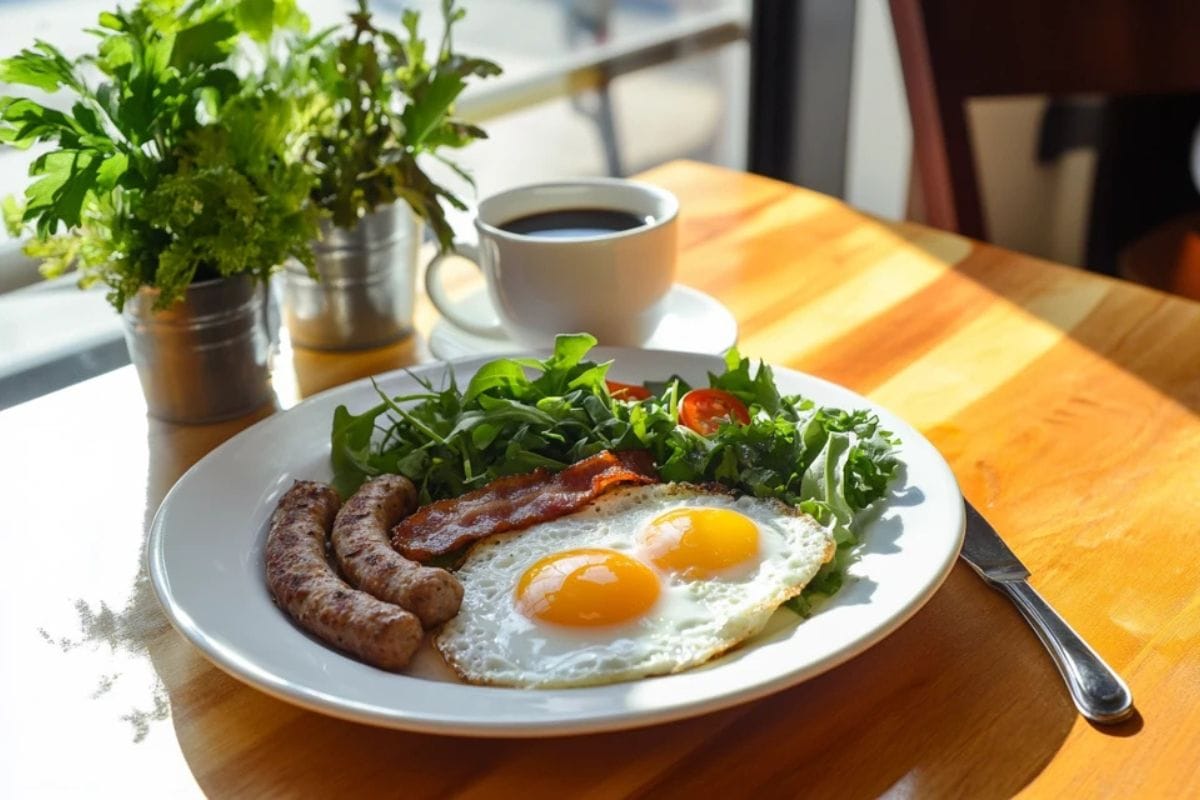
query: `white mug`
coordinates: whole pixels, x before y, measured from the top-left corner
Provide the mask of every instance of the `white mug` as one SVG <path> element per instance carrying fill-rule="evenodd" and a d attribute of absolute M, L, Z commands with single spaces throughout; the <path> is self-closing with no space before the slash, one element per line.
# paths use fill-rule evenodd
<path fill-rule="evenodd" d="M 448 297 L 437 275 L 445 255 L 435 257 L 427 267 L 425 279 L 428 295 L 439 312 L 455 325 L 476 335 L 498 338 L 507 335 L 530 347 L 549 346 L 557 333 L 590 332 L 604 345 L 641 345 L 660 321 L 662 301 L 673 285 L 677 244 L 678 201 L 670 192 L 647 184 L 620 179 L 594 178 L 533 185 L 508 190 L 482 201 L 475 220 L 480 246 L 456 242 L 454 250 L 472 261 L 482 271 L 499 324 L 486 324 L 470 317 Z M 504 225 L 533 214 L 582 209 L 626 212 L 646 221 L 634 228 L 591 235 L 554 237 L 522 234 L 503 229 Z"/>

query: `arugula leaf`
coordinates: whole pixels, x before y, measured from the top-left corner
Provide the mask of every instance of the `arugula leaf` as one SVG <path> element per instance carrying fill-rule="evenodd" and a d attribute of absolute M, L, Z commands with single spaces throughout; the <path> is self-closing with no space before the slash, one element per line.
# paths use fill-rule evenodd
<path fill-rule="evenodd" d="M 560 334 L 556 337 L 552 355 L 542 366 L 546 373 L 560 374 L 580 364 L 589 351 L 597 344 L 597 339 L 589 333 L 578 333 L 574 334 Z"/>
<path fill-rule="evenodd" d="M 371 464 L 370 446 L 376 418 L 386 410 L 386 404 L 380 404 L 359 415 L 352 415 L 343 404 L 335 408 L 332 435 L 331 460 L 334 471 L 334 487 L 343 498 L 349 498 L 366 479 L 379 473 Z"/>
<path fill-rule="evenodd" d="M 541 396 L 555 396 L 564 394 L 569 388 L 577 388 L 572 385 L 577 379 L 595 389 L 603 380 L 603 375 L 608 366 L 603 364 L 603 370 L 597 375 L 594 370 L 600 365 L 582 364 L 582 360 L 597 341 L 592 335 L 584 333 L 578 334 L 561 334 L 556 337 L 554 349 L 550 358 L 543 362 L 533 362 L 532 366 L 541 370 L 542 374 L 532 382 L 533 389 Z M 591 371 L 591 376 L 583 377 Z"/>
<path fill-rule="evenodd" d="M 503 388 L 513 395 L 527 391 L 530 382 L 521 366 L 511 360 L 498 360 L 485 365 L 478 370 L 470 382 L 463 396 L 463 404 L 469 404 L 480 395 L 494 388 Z"/>

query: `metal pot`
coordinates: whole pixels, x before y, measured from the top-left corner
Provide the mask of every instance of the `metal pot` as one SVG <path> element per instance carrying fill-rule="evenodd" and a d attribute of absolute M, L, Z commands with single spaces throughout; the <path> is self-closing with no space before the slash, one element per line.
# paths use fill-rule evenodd
<path fill-rule="evenodd" d="M 192 283 L 182 300 L 161 311 L 152 308 L 159 291 L 145 287 L 128 301 L 122 314 L 127 345 L 141 382 L 150 415 L 164 420 L 185 423 L 211 422 L 239 416 L 266 404 L 271 398 L 270 365 L 272 345 L 266 291 L 248 275 Z"/>
<path fill-rule="evenodd" d="M 353 229 L 338 228 L 328 223 L 322 223 L 322 240 L 313 245 L 319 280 L 313 280 L 299 262 L 289 261 L 284 272 L 283 300 L 284 318 L 294 346 L 326 350 L 358 349 L 385 345 L 407 336 L 412 330 L 416 265 L 422 226 L 405 204 L 396 202 L 363 217 Z"/>

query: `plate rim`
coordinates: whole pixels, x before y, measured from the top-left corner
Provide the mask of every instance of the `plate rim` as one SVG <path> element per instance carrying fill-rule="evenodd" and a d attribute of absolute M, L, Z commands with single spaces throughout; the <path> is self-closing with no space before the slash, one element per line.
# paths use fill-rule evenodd
<path fill-rule="evenodd" d="M 292 407 L 259 420 L 215 447 L 189 467 L 168 491 L 156 511 L 147 536 L 146 564 L 156 599 L 173 627 L 213 665 L 250 687 L 293 705 L 340 719 L 421 733 L 496 738 L 525 738 L 610 732 L 671 722 L 744 704 L 810 680 L 860 655 L 899 629 L 934 596 L 948 577 L 958 557 L 965 531 L 965 513 L 956 477 L 940 452 L 915 428 L 883 406 L 846 387 L 799 370 L 767 362 L 776 372 L 782 370 L 836 391 L 858 397 L 902 424 L 932 454 L 945 479 L 960 499 L 957 509 L 958 527 L 953 542 L 921 591 L 910 596 L 898 611 L 845 646 L 767 679 L 712 696 L 701 695 L 663 708 L 628 710 L 576 719 L 514 721 L 503 718 L 473 720 L 468 723 L 445 718 L 388 711 L 302 685 L 266 669 L 213 639 L 173 597 L 163 545 L 165 520 L 172 501 L 204 469 L 237 446 L 239 442 L 273 425 L 300 406 L 314 405 L 335 394 L 351 394 L 375 381 L 381 385 L 403 377 L 466 367 L 473 370 L 499 356 L 487 355 L 403 367 L 334 386 L 309 396 Z M 589 355 L 604 359 L 630 351 L 656 359 L 686 358 L 721 359 L 713 354 L 636 348 L 597 347 Z M 540 694 L 543 690 L 485 688 L 499 691 Z M 526 350 L 514 355 L 544 356 L 547 351 Z M 577 692 L 608 687 L 586 687 L 554 691 Z"/>

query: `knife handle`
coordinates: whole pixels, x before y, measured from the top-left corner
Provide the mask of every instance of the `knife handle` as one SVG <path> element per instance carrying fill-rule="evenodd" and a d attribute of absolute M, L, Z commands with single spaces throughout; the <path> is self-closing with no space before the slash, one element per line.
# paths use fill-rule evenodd
<path fill-rule="evenodd" d="M 1026 581 L 1006 581 L 993 584 L 1007 594 L 1030 624 L 1050 653 L 1067 685 L 1074 703 L 1082 715 L 1096 723 L 1116 723 L 1127 717 L 1133 711 L 1133 701 L 1127 685 L 1104 661 Z"/>

